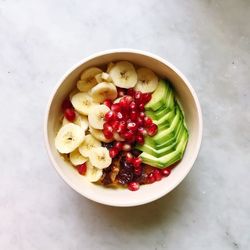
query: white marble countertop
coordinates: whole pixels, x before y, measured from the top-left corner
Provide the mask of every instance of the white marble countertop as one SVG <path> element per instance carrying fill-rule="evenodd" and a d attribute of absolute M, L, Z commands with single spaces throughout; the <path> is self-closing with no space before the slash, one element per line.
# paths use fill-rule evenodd
<path fill-rule="evenodd" d="M 237 0 L 143 1 L 103 1 L 99 0 L 83 1 L 54 1 L 0 0 L 0 84 L 1 136 L 0 147 L 2 160 L 0 179 L 0 250 L 31 249 L 96 249 L 100 250 L 133 249 L 188 249 L 192 250 L 249 249 L 250 241 L 250 92 L 250 14 L 250 1 Z M 204 121 L 204 134 L 202 147 L 194 168 L 182 184 L 167 196 L 153 203 L 144 206 L 132 208 L 113 208 L 91 202 L 76 193 L 63 182 L 52 167 L 45 150 L 43 138 L 43 122 L 45 110 L 49 96 L 57 81 L 70 66 L 91 53 L 106 49 L 126 47 L 151 51 L 171 61 L 188 77 L 197 92 L 202 105 Z"/>

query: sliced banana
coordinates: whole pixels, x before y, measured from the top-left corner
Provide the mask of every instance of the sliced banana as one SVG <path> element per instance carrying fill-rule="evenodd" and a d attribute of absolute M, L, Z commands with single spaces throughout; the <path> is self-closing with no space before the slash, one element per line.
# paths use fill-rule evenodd
<path fill-rule="evenodd" d="M 85 134 L 81 127 L 73 123 L 69 123 L 61 127 L 56 136 L 55 141 L 55 145 L 57 149 L 60 153 L 69 153 L 73 151 L 84 141 L 85 135 Z"/>
<path fill-rule="evenodd" d="M 110 111 L 110 109 L 105 105 L 98 105 L 92 108 L 91 109 L 88 116 L 89 125 L 94 128 L 97 129 L 103 129 L 103 126 L 105 122 L 104 119 L 106 113 Z"/>
<path fill-rule="evenodd" d="M 93 137 L 94 137 L 98 140 L 103 142 L 108 143 L 113 141 L 113 139 L 107 139 L 104 135 L 101 129 L 95 129 L 91 127 L 89 127 L 89 130 Z"/>
<path fill-rule="evenodd" d="M 98 83 L 103 82 L 102 73 L 100 73 L 96 75 L 95 78 L 97 82 Z"/>
<path fill-rule="evenodd" d="M 73 106 L 79 113 L 84 115 L 88 115 L 91 108 L 99 104 L 95 103 L 90 95 L 86 93 L 78 93 L 74 95 L 71 100 Z"/>
<path fill-rule="evenodd" d="M 85 175 L 88 181 L 91 182 L 96 182 L 101 178 L 103 173 L 102 169 L 95 168 L 90 162 L 91 161 L 87 161 L 86 166 L 87 164 L 87 170 Z"/>
<path fill-rule="evenodd" d="M 137 71 L 138 80 L 136 86 L 135 84 L 135 88 L 137 91 L 141 91 L 143 93 L 153 92 L 157 87 L 158 85 L 158 78 L 153 71 L 147 68 L 142 68 L 144 67 L 140 68 Z"/>
<path fill-rule="evenodd" d="M 102 79 L 107 82 L 112 82 L 112 79 L 108 73 L 104 72 L 101 74 Z"/>
<path fill-rule="evenodd" d="M 93 166 L 99 169 L 103 169 L 109 167 L 111 165 L 112 159 L 109 154 L 109 152 L 107 148 L 103 147 L 95 147 L 97 148 L 92 148 L 91 152 L 90 150 L 89 159 L 90 161 Z"/>
<path fill-rule="evenodd" d="M 74 151 L 70 153 L 69 158 L 71 163 L 75 166 L 80 165 L 84 163 L 89 159 L 84 157 L 80 154 L 80 153 L 78 149 L 74 150 Z"/>
<path fill-rule="evenodd" d="M 87 69 L 81 74 L 80 80 L 77 83 L 77 87 L 80 91 L 85 92 L 86 92 L 90 89 L 97 84 L 97 82 L 95 76 L 98 74 L 102 73 L 102 70 L 96 67 L 92 67 Z"/>
<path fill-rule="evenodd" d="M 114 100 L 117 96 L 117 90 L 115 86 L 112 83 L 102 82 L 92 88 L 91 92 L 90 92 L 92 97 L 95 102 L 102 103 L 107 99 Z"/>
<path fill-rule="evenodd" d="M 119 61 L 121 62 L 117 62 L 111 69 L 110 72 L 110 76 L 112 79 L 115 85 L 119 87 L 129 89 L 127 88 L 132 88 L 136 85 L 137 81 L 137 74 L 134 67 L 130 62 L 124 61 Z"/>
<path fill-rule="evenodd" d="M 89 157 L 89 155 L 92 149 L 97 147 L 101 147 L 101 142 L 95 138 L 90 134 L 89 134 L 85 136 L 85 140 L 83 142 L 79 147 L 79 151 L 81 155 L 85 157 Z"/>
<path fill-rule="evenodd" d="M 79 126 L 85 131 L 88 129 L 88 118 L 85 116 L 83 116 L 79 114 L 76 111 L 75 114 L 76 112 L 76 117 L 73 123 Z M 62 122 L 62 126 L 67 125 L 65 124 L 71 123 L 64 117 Z"/>
<path fill-rule="evenodd" d="M 112 62 L 111 62 L 109 63 L 108 63 L 107 67 L 107 71 L 106 69 L 107 73 L 110 73 L 110 71 L 113 67 L 114 66 L 116 65 Z"/>

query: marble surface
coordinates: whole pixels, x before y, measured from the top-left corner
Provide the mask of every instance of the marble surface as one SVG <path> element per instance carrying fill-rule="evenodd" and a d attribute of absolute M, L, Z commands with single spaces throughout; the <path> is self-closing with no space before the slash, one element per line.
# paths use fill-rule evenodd
<path fill-rule="evenodd" d="M 0 152 L 2 161 L 0 179 L 0 249 L 73 249 L 96 249 L 100 250 L 133 249 L 190 249 L 194 250 L 203 249 L 215 250 L 220 249 L 249 249 L 250 241 L 250 101 L 249 81 L 250 77 L 250 2 L 246 0 L 215 0 L 123 1 L 80 0 L 76 1 L 57 0 L 53 1 L 0 0 L 0 92 L 1 128 Z M 204 133 L 201 151 L 193 169 L 181 185 L 168 195 L 155 202 L 144 206 L 132 208 L 114 208 L 94 203 L 78 195 L 62 181 L 53 168 L 47 156 L 43 139 L 43 119 L 48 99 L 57 81 L 69 67 L 87 55 L 100 50 L 125 47 L 147 50 L 166 58 L 177 66 L 189 79 L 196 90 L 202 106 L 204 121 Z"/>

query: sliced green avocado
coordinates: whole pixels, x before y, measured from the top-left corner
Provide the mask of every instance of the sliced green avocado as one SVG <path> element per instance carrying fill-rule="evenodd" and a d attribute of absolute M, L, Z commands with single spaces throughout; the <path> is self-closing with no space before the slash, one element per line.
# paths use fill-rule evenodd
<path fill-rule="evenodd" d="M 143 162 L 152 166 L 160 168 L 165 168 L 169 166 L 182 159 L 183 154 L 186 147 L 187 142 L 188 138 L 188 134 L 186 130 L 185 131 L 184 133 L 183 133 L 178 145 L 177 146 L 175 150 L 170 153 L 160 157 L 156 157 L 148 153 L 144 152 L 141 152 L 143 153 L 139 156 L 142 158 Z"/>
<path fill-rule="evenodd" d="M 145 110 L 150 110 L 155 111 L 165 106 L 168 109 L 173 104 L 171 103 L 172 97 L 172 90 L 170 86 L 166 81 L 162 80 L 160 80 L 157 88 L 152 95 L 152 97 L 150 101 L 145 105 Z M 169 103 L 170 106 L 166 106 Z M 170 100 L 167 99 L 170 98 Z"/>
<path fill-rule="evenodd" d="M 158 130 L 161 130 L 170 126 L 173 119 L 174 119 L 176 111 L 173 109 L 161 118 L 157 120 L 154 120 L 153 118 L 153 123 L 154 123 L 158 126 Z"/>
<path fill-rule="evenodd" d="M 164 106 L 161 106 L 163 107 L 155 111 L 149 110 L 145 111 L 145 112 L 147 116 L 152 118 L 153 120 L 157 120 L 161 118 L 161 117 L 165 115 L 169 112 L 172 111 L 168 109 Z"/>
<path fill-rule="evenodd" d="M 141 145 L 137 147 L 140 150 L 147 153 L 152 155 L 156 157 L 160 157 L 169 153 L 170 153 L 175 150 L 182 137 L 183 133 L 186 133 L 186 130 L 183 124 L 181 123 L 180 129 L 176 130 L 176 133 L 174 137 L 173 136 L 174 140 L 171 140 L 171 143 L 167 146 L 165 146 L 161 148 L 156 149 L 156 148 L 151 146 L 148 144 Z"/>

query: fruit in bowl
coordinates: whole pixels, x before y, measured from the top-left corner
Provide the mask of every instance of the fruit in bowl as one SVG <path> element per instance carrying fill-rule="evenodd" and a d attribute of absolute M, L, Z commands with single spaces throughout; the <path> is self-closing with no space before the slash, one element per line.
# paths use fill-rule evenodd
<path fill-rule="evenodd" d="M 173 87 L 168 79 L 164 79 L 155 74 L 150 68 L 138 66 L 128 61 L 123 60 L 110 63 L 104 65 L 90 67 L 82 71 L 76 83 L 76 88 L 61 103 L 63 115 L 60 127 L 55 138 L 55 147 L 64 158 L 71 163 L 79 174 L 85 176 L 88 181 L 107 187 L 124 187 L 132 191 L 138 190 L 141 185 L 149 185 L 170 175 L 172 170 L 183 157 L 188 140 L 189 133 L 185 121 L 185 115 L 175 95 Z"/>

